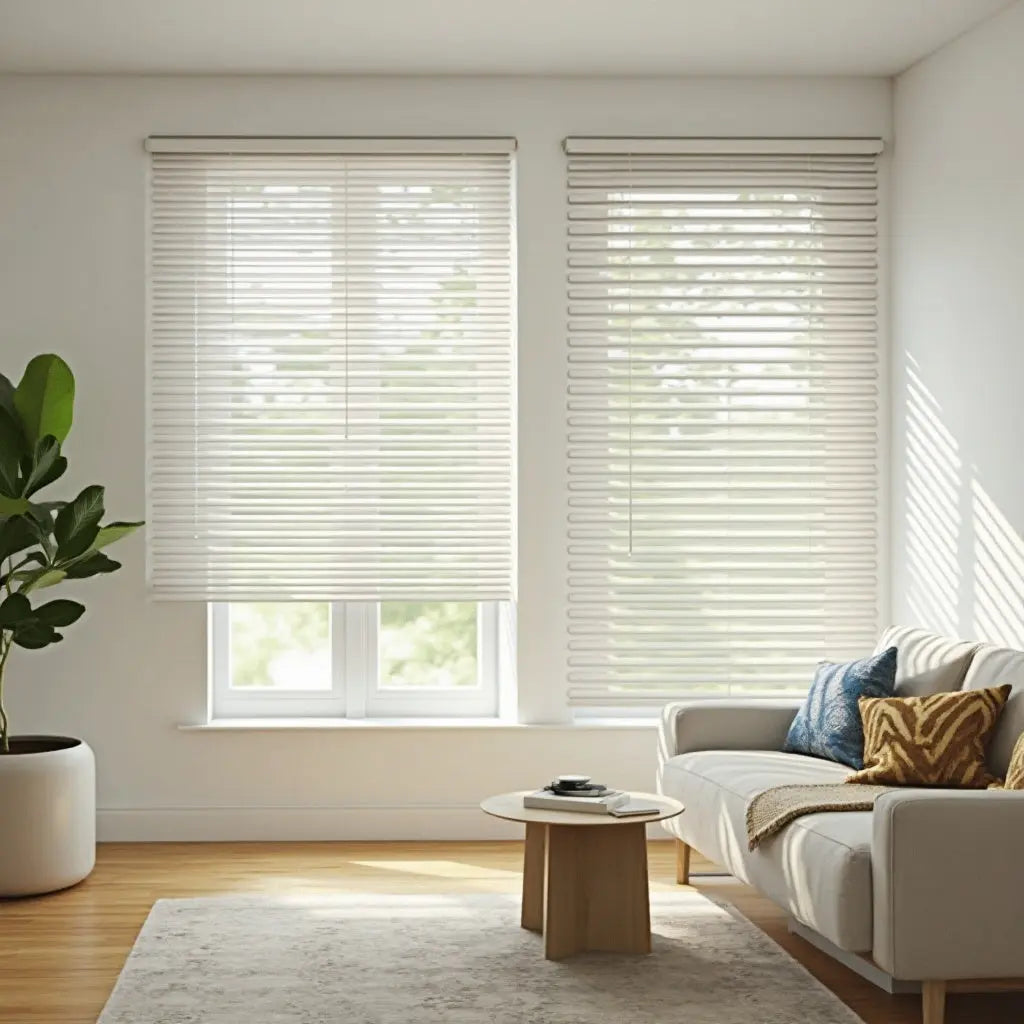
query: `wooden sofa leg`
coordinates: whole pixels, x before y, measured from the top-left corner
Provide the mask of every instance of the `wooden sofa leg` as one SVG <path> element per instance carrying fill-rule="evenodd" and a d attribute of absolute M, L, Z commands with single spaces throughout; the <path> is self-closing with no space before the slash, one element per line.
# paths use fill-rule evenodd
<path fill-rule="evenodd" d="M 689 885 L 690 867 L 691 847 L 681 840 L 676 839 L 676 882 L 680 885 Z"/>
<path fill-rule="evenodd" d="M 922 1012 L 923 1024 L 944 1024 L 945 1015 L 946 983 L 942 981 L 925 981 L 922 985 Z"/>

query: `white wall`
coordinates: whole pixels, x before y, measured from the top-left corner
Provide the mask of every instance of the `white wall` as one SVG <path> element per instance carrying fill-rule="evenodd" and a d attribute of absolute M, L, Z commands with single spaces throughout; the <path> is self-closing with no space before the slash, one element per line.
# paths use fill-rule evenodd
<path fill-rule="evenodd" d="M 524 721 L 564 723 L 565 608 L 564 509 L 565 392 L 564 175 L 560 141 L 566 134 L 683 135 L 890 135 L 890 83 L 880 79 L 701 79 L 645 80 L 0 77 L 0 367 L 12 374 L 35 352 L 54 350 L 66 355 L 79 379 L 77 424 L 68 445 L 73 469 L 69 484 L 106 482 L 111 512 L 132 519 L 144 508 L 144 137 L 150 134 L 498 134 L 519 138 L 520 320 L 520 564 L 519 671 Z M 79 585 L 90 612 L 59 647 L 34 655 L 19 654 L 10 662 L 10 708 L 16 729 L 82 734 L 98 752 L 101 835 L 108 838 L 409 837 L 512 835 L 474 809 L 481 795 L 538 783 L 556 771 L 583 770 L 623 787 L 652 788 L 655 762 L 654 734 L 650 727 L 585 728 L 581 727 L 387 730 L 371 727 L 304 732 L 196 733 L 175 728 L 204 717 L 206 677 L 205 610 L 198 606 L 150 603 L 145 596 L 141 538 L 120 547 L 127 568 L 116 576 Z"/>
<path fill-rule="evenodd" d="M 908 71 L 896 80 L 892 208 L 894 408 L 894 612 L 899 621 L 925 625 L 942 631 L 1022 647 L 1024 639 L 1024 299 L 1024 3 L 1020 2 Z"/>

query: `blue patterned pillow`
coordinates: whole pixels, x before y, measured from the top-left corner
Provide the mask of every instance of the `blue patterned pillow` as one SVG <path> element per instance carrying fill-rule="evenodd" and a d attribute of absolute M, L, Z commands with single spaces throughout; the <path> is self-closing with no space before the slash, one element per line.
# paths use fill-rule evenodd
<path fill-rule="evenodd" d="M 858 661 L 841 664 L 821 662 L 807 697 L 790 728 L 783 751 L 824 758 L 858 769 L 863 768 L 864 736 L 858 701 L 861 697 L 894 697 L 897 649 L 891 647 L 878 654 Z"/>

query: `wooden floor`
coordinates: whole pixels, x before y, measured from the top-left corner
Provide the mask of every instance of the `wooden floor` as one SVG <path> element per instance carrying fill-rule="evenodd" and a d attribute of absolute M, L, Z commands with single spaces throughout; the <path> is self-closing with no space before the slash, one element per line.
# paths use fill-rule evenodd
<path fill-rule="evenodd" d="M 233 844 L 108 844 L 101 846 L 96 872 L 78 887 L 46 897 L 0 901 L 0 1023 L 5 1024 L 94 1024 L 151 904 L 158 898 L 245 892 L 306 893 L 324 891 L 437 892 L 517 891 L 520 884 L 521 845 L 512 843 L 241 843 Z M 783 913 L 753 891 L 728 879 L 695 879 L 696 887 L 727 899 L 791 953 L 870 1024 L 921 1024 L 917 997 L 889 997 L 786 931 Z M 1024 1021 L 1024 993 L 950 996 L 947 1024 L 1013 1024 Z M 675 890 L 672 843 L 650 843 L 649 861 L 653 889 Z M 695 857 L 693 871 L 709 869 Z"/>

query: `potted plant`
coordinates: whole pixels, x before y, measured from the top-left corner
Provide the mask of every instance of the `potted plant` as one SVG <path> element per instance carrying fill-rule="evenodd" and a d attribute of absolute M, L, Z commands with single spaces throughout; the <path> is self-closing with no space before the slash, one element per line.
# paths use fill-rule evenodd
<path fill-rule="evenodd" d="M 51 588 L 63 582 L 115 571 L 121 566 L 102 550 L 143 524 L 118 521 L 104 525 L 104 489 L 96 484 L 85 488 L 73 500 L 40 500 L 39 493 L 63 476 L 68 462 L 60 451 L 72 425 L 75 384 L 71 370 L 61 358 L 49 353 L 32 358 L 17 386 L 0 373 L 0 828 L 0 896 L 26 895 L 56 890 L 78 882 L 89 874 L 95 862 L 95 773 L 93 752 L 83 740 L 67 736 L 12 736 L 3 698 L 5 677 L 12 654 L 41 649 L 64 639 L 60 630 L 75 623 L 86 610 L 78 601 L 51 597 Z"/>

